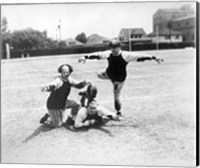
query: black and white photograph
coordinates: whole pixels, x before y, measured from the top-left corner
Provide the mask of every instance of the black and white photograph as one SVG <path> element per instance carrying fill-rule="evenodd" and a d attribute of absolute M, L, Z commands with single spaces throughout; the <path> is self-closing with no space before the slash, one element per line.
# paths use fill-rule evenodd
<path fill-rule="evenodd" d="M 83 2 L 19 3 L 1 4 L 1 116 L 1 163 L 6 164 L 66 165 L 106 166 L 173 167 L 195 167 L 197 163 L 197 92 L 197 52 L 198 48 L 197 37 L 197 1 L 137 1 L 119 2 Z"/>

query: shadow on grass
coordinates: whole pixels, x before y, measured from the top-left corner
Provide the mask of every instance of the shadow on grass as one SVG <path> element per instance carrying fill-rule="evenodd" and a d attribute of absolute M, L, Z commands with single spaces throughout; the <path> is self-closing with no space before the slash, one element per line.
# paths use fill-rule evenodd
<path fill-rule="evenodd" d="M 42 124 L 44 125 L 41 125 L 29 136 L 23 141 L 25 143 L 29 141 L 31 139 L 43 132 L 47 132 L 52 130 L 53 128 L 50 126 L 46 124 Z"/>
<path fill-rule="evenodd" d="M 109 136 L 114 137 L 114 136 L 111 131 L 110 131 L 102 127 L 106 125 L 102 125 L 98 124 L 100 125 L 96 125 L 91 128 L 94 129 L 101 131 L 105 133 Z"/>
<path fill-rule="evenodd" d="M 129 124 L 112 124 L 110 125 L 106 125 L 106 127 L 118 127 L 131 128 L 136 128 L 140 126 L 137 124 L 127 125 Z"/>
<path fill-rule="evenodd" d="M 113 134 L 108 130 L 102 127 L 106 125 L 102 124 L 98 124 L 91 126 L 79 128 L 78 129 L 73 127 L 72 125 L 64 124 L 63 126 L 68 130 L 74 132 L 85 132 L 91 129 L 95 129 L 103 132 L 110 136 L 113 136 Z"/>
<path fill-rule="evenodd" d="M 113 137 L 114 135 L 108 130 L 102 127 L 106 125 L 102 124 L 104 125 L 100 124 L 97 124 L 92 126 L 86 127 L 84 127 L 76 129 L 71 125 L 69 125 L 65 123 L 62 126 L 66 128 L 67 130 L 78 133 L 79 132 L 86 132 L 90 129 L 95 129 L 103 132 L 107 134 L 108 135 Z M 37 136 L 41 133 L 43 132 L 47 132 L 53 130 L 54 128 L 46 124 L 42 124 L 44 125 L 41 125 L 29 136 L 23 141 L 25 143 L 32 139 L 33 138 Z"/>

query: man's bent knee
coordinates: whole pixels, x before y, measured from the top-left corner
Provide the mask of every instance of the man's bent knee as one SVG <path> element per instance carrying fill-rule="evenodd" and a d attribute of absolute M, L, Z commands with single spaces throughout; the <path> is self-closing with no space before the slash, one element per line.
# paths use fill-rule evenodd
<path fill-rule="evenodd" d="M 96 75 L 101 79 L 109 79 L 108 74 L 107 76 L 106 72 L 101 72 Z"/>

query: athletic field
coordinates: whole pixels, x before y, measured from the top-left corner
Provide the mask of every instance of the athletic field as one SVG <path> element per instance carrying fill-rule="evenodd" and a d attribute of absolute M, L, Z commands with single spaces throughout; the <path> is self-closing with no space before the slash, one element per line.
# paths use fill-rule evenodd
<path fill-rule="evenodd" d="M 74 71 L 71 77 L 80 80 L 86 79 L 94 83 L 98 88 L 98 94 L 97 99 L 100 104 L 114 111 L 112 85 L 109 80 L 102 80 L 97 78 L 96 73 L 103 70 L 107 67 L 107 61 L 89 60 L 84 64 L 78 63 L 78 58 L 84 55 L 68 55 L 39 57 L 7 60 L 1 60 L 1 128 L 2 163 L 28 163 L 51 164 L 67 164 L 120 165 L 151 166 L 195 166 L 196 152 L 196 113 L 195 108 L 196 80 L 195 71 L 196 57 L 194 49 L 179 49 L 176 50 L 144 51 L 147 53 L 159 56 L 166 61 L 160 65 L 153 61 L 139 62 L 141 63 L 133 62 L 128 65 L 128 76 L 125 84 L 122 90 L 122 106 L 123 120 L 119 122 L 111 121 L 104 126 L 75 132 L 63 127 L 56 129 L 49 129 L 47 126 L 38 124 L 40 119 L 46 112 L 46 100 L 49 94 L 48 92 L 41 92 L 40 88 L 52 80 L 57 74 L 57 69 L 61 64 L 66 63 L 70 64 L 74 67 Z M 70 99 L 80 100 L 78 93 L 80 90 L 72 88 Z"/>

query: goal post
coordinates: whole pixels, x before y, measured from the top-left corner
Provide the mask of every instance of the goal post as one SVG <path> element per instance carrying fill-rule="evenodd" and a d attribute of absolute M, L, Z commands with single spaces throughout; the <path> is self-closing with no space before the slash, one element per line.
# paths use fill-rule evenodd
<path fill-rule="evenodd" d="M 10 59 L 10 47 L 8 43 L 6 43 L 6 58 L 9 59 Z"/>

